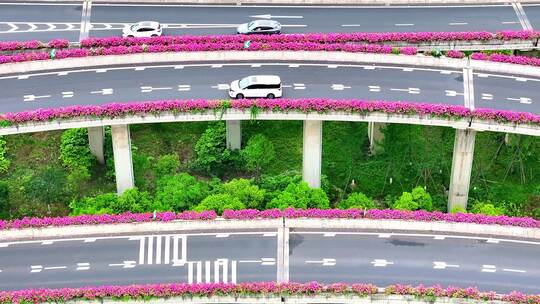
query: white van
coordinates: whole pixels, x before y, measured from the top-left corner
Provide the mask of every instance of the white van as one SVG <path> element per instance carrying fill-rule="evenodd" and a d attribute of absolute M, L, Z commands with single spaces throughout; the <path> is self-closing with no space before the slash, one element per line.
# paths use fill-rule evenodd
<path fill-rule="evenodd" d="M 243 98 L 278 98 L 282 96 L 282 86 L 280 77 L 272 75 L 254 75 L 233 81 L 230 85 L 229 96 L 232 98 L 242 99 Z"/>

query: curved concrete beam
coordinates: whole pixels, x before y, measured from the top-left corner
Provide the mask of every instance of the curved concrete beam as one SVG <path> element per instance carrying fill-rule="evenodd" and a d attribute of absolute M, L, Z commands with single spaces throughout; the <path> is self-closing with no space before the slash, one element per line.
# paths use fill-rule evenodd
<path fill-rule="evenodd" d="M 535 77 L 540 77 L 540 67 L 484 61 L 463 59 L 457 59 L 445 57 L 437 58 L 429 56 L 419 55 L 414 56 L 408 55 L 378 54 L 317 51 L 260 51 L 256 52 L 244 51 L 210 51 L 206 52 L 178 52 L 148 53 L 124 55 L 97 56 L 51 60 L 33 61 L 0 65 L 0 75 L 18 74 L 70 69 L 93 68 L 103 66 L 109 67 L 127 65 L 147 64 L 197 62 L 219 61 L 223 62 L 230 61 L 275 61 L 342 62 L 387 65 L 403 65 L 461 70 L 466 67 L 479 71 Z"/>

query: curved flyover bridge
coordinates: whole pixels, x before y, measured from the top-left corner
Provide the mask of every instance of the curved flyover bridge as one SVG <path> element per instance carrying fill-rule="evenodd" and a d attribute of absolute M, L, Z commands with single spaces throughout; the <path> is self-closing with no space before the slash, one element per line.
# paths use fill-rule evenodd
<path fill-rule="evenodd" d="M 57 38 L 63 38 L 74 41 L 91 36 L 107 36 L 120 35 L 125 26 L 134 22 L 151 19 L 163 23 L 165 35 L 193 34 L 234 34 L 237 25 L 255 19 L 272 19 L 280 21 L 284 25 L 283 31 L 287 33 L 332 32 L 397 32 L 450 31 L 478 31 L 525 30 L 540 29 L 540 7 L 533 4 L 522 4 L 518 2 L 511 4 L 477 5 L 389 6 L 328 6 L 280 5 L 276 6 L 262 5 L 200 5 L 178 4 L 123 4 L 92 1 L 81 1 L 77 3 L 22 3 L 0 2 L 0 41 L 37 39 L 45 41 Z"/>
<path fill-rule="evenodd" d="M 0 99 L 0 112 L 16 112 L 41 108 L 51 109 L 72 105 L 94 105 L 142 100 L 205 98 L 227 98 L 230 81 L 254 74 L 276 74 L 283 77 L 285 98 L 309 97 L 341 99 L 354 98 L 381 100 L 406 100 L 413 103 L 424 103 L 460 105 L 470 109 L 483 108 L 540 114 L 540 94 L 537 89 L 540 78 L 540 69 L 528 66 L 415 56 L 402 56 L 352 53 L 304 52 L 202 52 L 108 56 L 9 64 L 0 73 L 0 85 L 11 88 Z M 480 126 L 468 121 L 422 119 L 382 117 L 359 117 L 332 115 L 280 115 L 269 113 L 260 119 L 291 119 L 304 120 L 304 179 L 313 187 L 320 187 L 322 144 L 322 120 L 369 121 L 371 143 L 382 139 L 382 133 L 377 131 L 386 123 L 412 123 L 453 127 L 457 129 L 449 194 L 449 209 L 456 205 L 466 207 L 476 131 L 486 130 L 538 135 L 538 127 L 524 125 L 509 127 L 492 124 Z M 250 119 L 249 113 L 230 113 L 221 117 L 215 115 L 184 115 L 180 117 L 159 116 L 152 118 L 138 117 L 105 120 L 95 119 L 71 122 L 51 122 L 45 124 L 7 127 L 0 130 L 0 134 L 10 134 L 89 126 L 90 147 L 98 159 L 103 161 L 103 125 L 113 125 L 113 146 L 116 162 L 117 190 L 121 192 L 134 186 L 129 138 L 129 123 L 139 123 L 227 119 L 227 145 L 233 149 L 239 149 L 241 144 L 240 120 Z"/>

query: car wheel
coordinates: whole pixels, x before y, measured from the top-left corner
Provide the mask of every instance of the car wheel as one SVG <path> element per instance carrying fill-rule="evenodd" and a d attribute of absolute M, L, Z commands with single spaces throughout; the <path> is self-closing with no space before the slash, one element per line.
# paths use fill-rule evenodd
<path fill-rule="evenodd" d="M 238 94 L 236 95 L 236 99 L 244 99 L 244 95 L 240 93 L 241 94 Z"/>
<path fill-rule="evenodd" d="M 130 38 L 134 38 L 134 36 L 133 35 L 129 35 L 126 37 Z"/>
<path fill-rule="evenodd" d="M 273 94 L 268 94 L 267 97 L 269 99 L 274 99 L 275 97 L 275 95 Z"/>
<path fill-rule="evenodd" d="M 151 37 L 158 37 L 158 35 L 156 34 L 152 34 Z"/>

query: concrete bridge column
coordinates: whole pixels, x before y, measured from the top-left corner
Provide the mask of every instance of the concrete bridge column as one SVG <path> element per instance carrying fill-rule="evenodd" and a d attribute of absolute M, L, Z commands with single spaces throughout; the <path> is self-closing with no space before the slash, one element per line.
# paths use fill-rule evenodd
<path fill-rule="evenodd" d="M 130 137 L 129 125 L 111 125 L 112 136 L 113 154 L 114 156 L 115 172 L 117 188 L 117 193 L 120 195 L 125 191 L 134 187 L 134 180 L 132 160 L 131 142 Z"/>
<path fill-rule="evenodd" d="M 378 153 L 382 152 L 382 148 L 377 144 L 380 144 L 384 139 L 384 134 L 382 131 L 383 128 L 386 127 L 386 123 L 370 122 L 368 122 L 368 134 L 370 151 L 371 155 L 374 155 Z"/>
<path fill-rule="evenodd" d="M 88 130 L 89 147 L 92 154 L 96 157 L 97 161 L 101 164 L 105 164 L 104 153 L 104 127 L 89 127 Z"/>
<path fill-rule="evenodd" d="M 459 206 L 466 209 L 468 197 L 472 168 L 474 153 L 476 131 L 472 130 L 460 130 L 456 129 L 454 146 L 452 167 L 448 200 L 448 211 L 450 212 L 454 206 Z"/>
<path fill-rule="evenodd" d="M 235 150 L 240 150 L 241 148 L 241 121 L 239 120 L 227 120 L 226 123 L 226 145 L 228 149 Z"/>
<path fill-rule="evenodd" d="M 312 188 L 320 188 L 321 184 L 321 173 L 322 151 L 322 121 L 310 120 L 305 120 L 303 124 L 303 180 Z"/>

